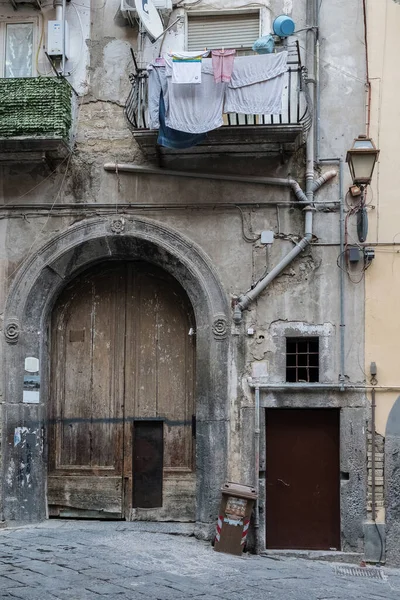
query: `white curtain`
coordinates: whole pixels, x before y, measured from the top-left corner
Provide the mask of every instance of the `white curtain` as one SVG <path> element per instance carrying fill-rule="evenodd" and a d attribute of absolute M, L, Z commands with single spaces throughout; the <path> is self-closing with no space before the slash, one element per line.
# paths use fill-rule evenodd
<path fill-rule="evenodd" d="M 33 23 L 22 23 L 20 24 L 7 24 L 6 33 L 6 50 L 5 73 L 5 78 L 32 77 L 33 44 Z"/>

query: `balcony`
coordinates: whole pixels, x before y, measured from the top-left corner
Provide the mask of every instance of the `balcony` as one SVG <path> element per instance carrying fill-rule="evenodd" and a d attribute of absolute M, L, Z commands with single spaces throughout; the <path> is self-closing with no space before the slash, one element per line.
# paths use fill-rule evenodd
<path fill-rule="evenodd" d="M 259 115 L 225 114 L 223 126 L 208 133 L 205 141 L 191 148 L 176 150 L 157 145 L 158 131 L 149 129 L 147 125 L 147 72 L 143 69 L 137 69 L 136 73 L 131 75 L 132 87 L 125 106 L 126 116 L 131 126 L 134 137 L 145 156 L 151 160 L 166 163 L 177 157 L 235 156 L 241 157 L 278 156 L 285 157 L 296 151 L 303 142 L 305 132 L 309 129 L 311 122 L 311 112 L 305 91 L 305 69 L 301 64 L 299 47 L 296 42 L 288 48 L 288 70 L 285 76 L 285 80 L 281 113 L 274 115 Z"/>
<path fill-rule="evenodd" d="M 0 79 L 0 164 L 9 163 L 44 162 L 51 163 L 64 159 L 70 151 L 72 144 L 71 126 L 72 122 L 72 90 L 66 79 L 55 77 L 39 77 L 37 78 L 18 78 Z"/>

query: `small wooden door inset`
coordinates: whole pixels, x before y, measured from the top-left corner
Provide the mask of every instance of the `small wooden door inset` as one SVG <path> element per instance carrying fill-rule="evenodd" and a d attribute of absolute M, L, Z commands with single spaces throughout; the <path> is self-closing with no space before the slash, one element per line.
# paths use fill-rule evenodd
<path fill-rule="evenodd" d="M 51 355 L 51 396 L 49 406 L 49 448 L 48 499 L 51 515 L 135 518 L 133 499 L 140 498 L 139 507 L 143 501 L 143 478 L 133 479 L 133 468 L 140 470 L 145 460 L 145 454 L 133 461 L 133 423 L 153 422 L 153 437 L 161 447 L 157 469 L 158 486 L 148 504 L 162 512 L 161 518 L 168 520 L 180 519 L 183 514 L 189 521 L 194 514 L 195 486 L 194 451 L 191 427 L 194 411 L 194 338 L 187 333 L 195 326 L 190 302 L 180 285 L 165 272 L 146 263 L 136 262 L 119 263 L 109 262 L 82 274 L 62 292 L 53 312 Z M 137 436 L 145 435 L 146 427 L 138 424 Z M 147 513 L 142 518 L 161 516 Z M 136 480 L 138 490 L 133 489 Z"/>
<path fill-rule="evenodd" d="M 153 508 L 162 507 L 163 477 L 163 422 L 159 421 L 135 421 L 134 425 L 133 446 L 133 508 Z"/>
<path fill-rule="evenodd" d="M 340 473 L 339 450 L 339 409 L 267 409 L 266 417 L 266 547 L 273 549 L 311 549 L 319 550 L 340 549 Z"/>

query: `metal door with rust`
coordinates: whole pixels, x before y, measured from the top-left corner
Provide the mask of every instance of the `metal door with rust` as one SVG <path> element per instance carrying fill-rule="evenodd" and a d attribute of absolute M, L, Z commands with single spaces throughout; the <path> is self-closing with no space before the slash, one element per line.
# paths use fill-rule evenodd
<path fill-rule="evenodd" d="M 340 473 L 339 450 L 339 409 L 267 409 L 266 417 L 266 548 L 283 549 L 340 549 Z"/>
<path fill-rule="evenodd" d="M 48 499 L 50 516 L 71 516 L 185 520 L 194 519 L 195 481 L 192 417 L 194 413 L 194 338 L 187 334 L 194 324 L 191 306 L 185 293 L 177 282 L 162 270 L 141 262 L 119 263 L 108 262 L 82 274 L 63 291 L 53 311 L 51 350 L 51 396 L 49 405 L 48 450 Z M 152 445 L 159 454 L 158 467 L 144 477 L 137 472 L 147 459 L 139 454 Z"/>

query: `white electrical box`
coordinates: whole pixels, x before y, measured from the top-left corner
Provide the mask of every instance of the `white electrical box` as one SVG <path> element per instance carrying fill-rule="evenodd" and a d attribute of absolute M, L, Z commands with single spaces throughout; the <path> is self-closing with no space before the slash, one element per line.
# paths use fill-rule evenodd
<path fill-rule="evenodd" d="M 50 20 L 48 23 L 47 52 L 49 56 L 56 57 L 62 57 L 63 53 L 63 21 L 54 20 Z M 68 59 L 69 57 L 69 33 L 68 24 L 65 20 L 65 58 Z"/>
<path fill-rule="evenodd" d="M 273 243 L 274 241 L 274 232 L 272 231 L 265 230 L 261 232 L 261 244 L 263 244 L 268 245 Z"/>

